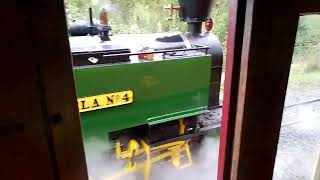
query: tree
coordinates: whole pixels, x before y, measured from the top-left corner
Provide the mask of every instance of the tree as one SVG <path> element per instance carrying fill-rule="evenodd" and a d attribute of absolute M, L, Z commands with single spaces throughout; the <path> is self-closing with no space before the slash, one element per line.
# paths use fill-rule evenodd
<path fill-rule="evenodd" d="M 174 14 L 176 18 L 171 21 L 167 20 L 168 16 L 163 7 L 170 3 L 178 4 L 178 0 L 95 0 L 66 0 L 66 10 L 69 23 L 72 19 L 88 20 L 88 8 L 92 6 L 94 13 L 94 17 L 98 20 L 99 9 L 102 7 L 106 7 L 110 12 L 110 25 L 112 26 L 114 34 L 123 33 L 144 33 L 167 32 L 181 31 L 182 32 L 186 31 L 187 25 L 178 19 L 177 13 Z M 217 0 L 211 14 L 215 22 L 215 26 L 213 31 L 223 43 L 225 41 L 227 28 L 227 0 Z"/>

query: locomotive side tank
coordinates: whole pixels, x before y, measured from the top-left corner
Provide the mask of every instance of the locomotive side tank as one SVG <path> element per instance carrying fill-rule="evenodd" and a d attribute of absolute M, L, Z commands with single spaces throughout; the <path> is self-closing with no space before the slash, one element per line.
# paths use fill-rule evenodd
<path fill-rule="evenodd" d="M 70 34 L 70 44 L 72 53 L 79 110 L 81 117 L 82 130 L 86 153 L 87 163 L 89 169 L 96 153 L 104 154 L 104 149 L 99 152 L 93 146 L 85 146 L 93 139 L 98 139 L 113 147 L 117 158 L 127 160 L 127 164 L 122 171 L 111 178 L 114 179 L 143 170 L 145 179 L 149 178 L 150 169 L 152 164 L 170 157 L 173 166 L 179 169 L 191 166 L 192 160 L 189 145 L 191 139 L 201 136 L 215 126 L 211 126 L 216 119 L 210 119 L 210 114 L 219 104 L 219 95 L 222 64 L 222 48 L 217 37 L 208 32 L 202 32 L 202 23 L 209 19 L 208 15 L 211 9 L 212 1 L 180 0 L 180 16 L 182 20 L 188 23 L 188 32 L 184 33 L 127 34 L 109 36 L 111 28 L 106 21 L 106 16 L 101 24 L 95 26 L 91 20 L 90 26 L 71 26 L 69 30 Z M 146 157 L 139 161 L 137 156 L 145 153 Z M 188 160 L 182 165 L 181 156 Z"/>

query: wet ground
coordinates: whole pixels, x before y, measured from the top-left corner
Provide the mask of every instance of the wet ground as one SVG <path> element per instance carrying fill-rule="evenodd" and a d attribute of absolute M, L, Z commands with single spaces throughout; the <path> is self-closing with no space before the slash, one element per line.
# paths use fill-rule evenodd
<path fill-rule="evenodd" d="M 314 99 L 320 98 L 320 86 L 319 88 L 317 84 L 315 87 L 310 87 L 306 88 L 296 89 L 291 88 L 287 90 L 287 92 L 285 104 L 287 106 L 294 104 L 296 104 L 300 102 L 308 101 Z"/>
<path fill-rule="evenodd" d="M 219 140 L 219 136 L 211 136 L 204 139 L 202 148 L 197 152 L 193 152 L 193 166 L 182 170 L 177 170 L 173 168 L 171 164 L 165 163 L 161 165 L 156 165 L 153 170 L 152 175 L 150 180 L 207 180 L 215 180 L 217 176 L 218 156 Z"/>
<path fill-rule="evenodd" d="M 274 180 L 313 180 L 313 176 L 315 168 L 316 163 L 320 152 L 320 102 L 318 102 L 301 105 L 288 108 L 284 111 L 283 120 L 280 136 L 274 174 Z"/>

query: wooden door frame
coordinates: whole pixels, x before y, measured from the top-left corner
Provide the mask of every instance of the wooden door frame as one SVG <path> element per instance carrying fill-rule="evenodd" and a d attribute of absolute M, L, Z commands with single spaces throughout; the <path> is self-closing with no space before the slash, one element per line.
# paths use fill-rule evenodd
<path fill-rule="evenodd" d="M 51 135 L 51 146 L 54 152 L 54 157 L 53 166 L 56 166 L 56 177 L 60 180 L 86 180 L 88 177 L 81 130 L 80 118 L 78 109 L 74 78 L 73 75 L 73 68 L 67 30 L 65 8 L 63 0 L 32 0 L 32 5 L 30 6 L 31 30 L 33 52 L 33 56 L 38 64 L 40 81 L 44 105 L 43 106 L 44 111 Z"/>
<path fill-rule="evenodd" d="M 276 155 L 284 103 L 296 33 L 300 14 L 320 12 L 320 2 L 316 0 L 285 0 L 281 1 L 273 0 L 269 1 L 257 0 L 230 0 L 230 6 L 229 25 L 229 35 L 227 44 L 227 60 L 223 114 L 223 120 L 221 131 L 218 180 L 245 180 L 257 180 L 272 179 L 273 173 L 274 163 Z M 238 34 L 243 34 L 243 41 L 235 40 Z M 240 48 L 241 55 L 234 55 L 236 51 L 240 51 L 236 47 Z M 233 27 L 240 27 L 238 30 Z M 235 6 L 239 9 L 234 10 Z M 246 8 L 238 8 L 245 6 Z"/>

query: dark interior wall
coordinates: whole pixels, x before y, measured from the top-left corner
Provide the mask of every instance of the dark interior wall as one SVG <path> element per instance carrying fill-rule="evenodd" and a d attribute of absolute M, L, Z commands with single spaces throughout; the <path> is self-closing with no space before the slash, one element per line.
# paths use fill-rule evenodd
<path fill-rule="evenodd" d="M 86 167 L 81 135 L 81 131 L 75 93 L 71 60 L 66 29 L 64 9 L 62 0 L 24 1 L 13 0 L 1 2 L 0 18 L 1 22 L 1 61 L 0 80 L 1 84 L 0 109 L 1 114 L 0 119 L 0 179 L 8 180 L 15 179 L 19 180 L 56 179 L 78 179 L 87 179 Z"/>
<path fill-rule="evenodd" d="M 56 176 L 60 179 L 73 180 L 71 179 L 82 180 L 87 179 L 87 172 L 82 139 L 79 113 L 77 105 L 77 100 L 73 75 L 71 56 L 68 39 L 65 13 L 63 0 L 33 0 L 32 6 L 30 6 L 31 12 L 32 41 L 33 55 L 38 61 L 39 71 L 39 77 L 41 77 L 41 85 L 43 93 L 44 104 L 46 104 L 45 112 L 46 114 L 45 118 L 50 121 L 49 126 L 51 131 L 52 145 L 54 149 L 55 164 L 57 167 L 55 170 Z"/>
<path fill-rule="evenodd" d="M 26 9 L 24 5 L 13 1 L 7 1 L 4 11 L 0 11 L 2 24 L 6 24 L 8 28 L 2 28 L 3 39 L 2 37 L 1 64 L 0 78 L 1 80 L 1 100 L 0 133 L 0 140 L 1 148 L 0 153 L 1 165 L 0 172 L 1 179 L 53 179 L 53 170 L 51 164 L 50 153 L 47 140 L 47 131 L 44 127 L 43 111 L 41 107 L 39 81 L 36 61 L 32 57 L 31 50 L 30 23 L 30 17 L 26 16 Z M 13 21 L 6 13 L 10 13 L 18 21 Z"/>

